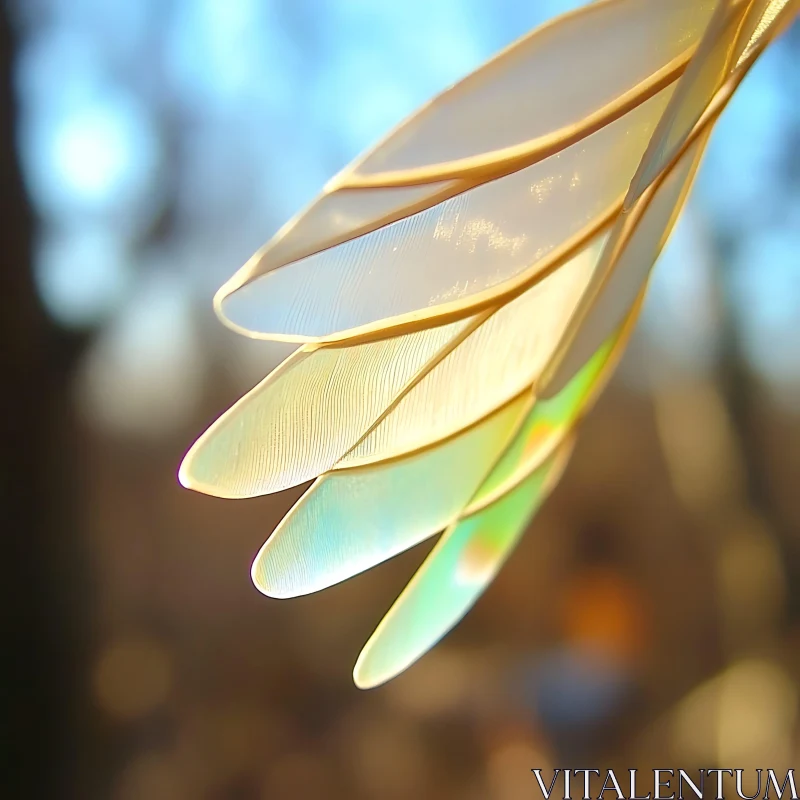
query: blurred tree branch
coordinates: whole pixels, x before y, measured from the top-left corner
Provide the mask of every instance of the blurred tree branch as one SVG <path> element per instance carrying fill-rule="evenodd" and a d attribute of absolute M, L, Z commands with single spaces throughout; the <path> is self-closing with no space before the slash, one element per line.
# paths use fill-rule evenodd
<path fill-rule="evenodd" d="M 770 487 L 770 466 L 766 458 L 762 425 L 765 411 L 764 390 L 749 371 L 727 269 L 739 244 L 736 234 L 711 230 L 715 260 L 715 315 L 719 321 L 721 349 L 716 369 L 705 377 L 678 370 L 670 382 L 653 393 L 657 423 L 674 488 L 684 505 L 696 516 L 707 535 L 706 546 L 715 569 L 716 596 L 726 662 L 760 650 L 773 648 L 782 638 L 785 626 L 796 622 L 798 613 L 797 579 L 800 568 L 800 552 L 790 524 L 782 512 Z"/>
<path fill-rule="evenodd" d="M 794 623 L 800 615 L 800 595 L 792 589 L 800 584 L 800 552 L 797 539 L 775 500 L 770 484 L 770 467 L 765 462 L 763 440 L 758 431 L 759 406 L 759 394 L 763 393 L 747 366 L 742 343 L 742 333 L 733 311 L 730 282 L 720 268 L 718 274 L 724 296 L 722 319 L 723 328 L 721 338 L 723 344 L 719 372 L 719 382 L 737 439 L 737 444 L 741 457 L 746 502 L 763 521 L 773 536 L 781 554 L 787 589 L 786 623 Z M 734 237 L 717 232 L 716 248 L 721 264 L 730 263 L 738 243 Z"/>

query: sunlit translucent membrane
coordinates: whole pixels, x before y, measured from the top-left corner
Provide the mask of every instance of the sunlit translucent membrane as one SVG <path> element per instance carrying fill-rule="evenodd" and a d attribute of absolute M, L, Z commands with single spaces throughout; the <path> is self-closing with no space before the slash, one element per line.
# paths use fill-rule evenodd
<path fill-rule="evenodd" d="M 456 519 L 475 492 L 490 466 L 498 457 L 513 434 L 531 402 L 530 394 L 526 393 L 474 426 L 435 446 L 399 459 L 370 466 L 334 472 L 322 476 L 290 511 L 256 557 L 252 571 L 253 582 L 261 592 L 275 597 L 287 597 L 310 593 L 347 579 L 407 549 L 440 531 Z"/>
<path fill-rule="evenodd" d="M 628 319 L 621 332 L 610 338 L 557 397 L 534 404 L 531 393 L 525 392 L 478 423 L 445 440 L 402 457 L 367 466 L 336 470 L 321 477 L 290 511 L 256 557 L 251 575 L 258 589 L 271 597 L 288 597 L 317 591 L 346 579 L 396 555 L 446 527 L 460 514 L 471 514 L 513 488 L 542 464 L 561 444 L 607 378 L 634 320 Z"/>
<path fill-rule="evenodd" d="M 471 514 L 521 483 L 560 446 L 608 376 L 633 320 L 629 318 L 621 332 L 610 339 L 556 398 L 534 404 L 531 392 L 525 392 L 472 427 L 420 451 L 369 466 L 337 470 L 322 476 L 289 512 L 254 560 L 252 577 L 259 590 L 272 597 L 289 597 L 321 590 L 385 561 L 446 527 L 460 515 Z"/>
<path fill-rule="evenodd" d="M 375 461 L 412 450 L 452 434 L 478 420 L 534 383 L 551 357 L 595 269 L 605 238 L 601 236 L 566 264 L 524 294 L 501 309 L 467 338 L 407 393 L 394 408 L 337 466 L 348 466 Z"/>
<path fill-rule="evenodd" d="M 493 579 L 517 543 L 530 519 L 557 481 L 568 457 L 568 448 L 564 447 L 516 488 L 484 509 L 457 522 L 446 531 L 379 625 L 360 655 L 354 670 L 354 680 L 360 688 L 369 688 L 389 680 L 410 666 L 451 630 L 473 605 Z"/>
<path fill-rule="evenodd" d="M 480 157 L 505 148 L 562 135 L 618 100 L 695 44 L 715 5 L 714 0 L 675 0 L 667 5 L 660 0 L 614 0 L 590 6 L 534 32 L 424 107 L 357 164 L 345 170 L 343 177 L 352 174 L 356 179 L 387 170 L 413 170 L 466 158 Z M 257 257 L 265 259 L 264 270 L 306 255 L 327 244 L 397 211 L 406 201 L 411 207 L 432 192 L 430 187 L 406 187 L 390 193 L 356 195 L 352 191 L 338 192 L 323 197 L 285 228 Z M 548 80 L 535 80 L 535 76 L 547 74 Z"/>
<path fill-rule="evenodd" d="M 236 276 L 242 277 L 252 271 L 257 274 L 268 265 L 291 262 L 309 255 L 324 247 L 339 243 L 376 229 L 382 220 L 390 222 L 424 209 L 458 193 L 460 181 L 445 181 L 426 184 L 369 190 L 365 189 L 339 189 L 329 194 L 325 193 L 316 198 L 310 206 L 284 226 L 273 239 L 253 256 Z"/>
<path fill-rule="evenodd" d="M 602 335 L 612 327 L 621 310 L 636 293 L 636 284 L 642 284 L 674 224 L 682 202 L 688 193 L 710 132 L 708 127 L 689 148 L 662 186 L 620 255 L 611 258 L 609 254 L 618 248 L 620 237 L 629 218 L 623 213 L 610 237 L 606 253 L 593 279 L 597 293 L 590 287 L 570 327 L 553 365 L 547 369 L 540 388 L 545 396 L 558 392 Z M 729 2 L 719 9 L 697 54 L 697 64 L 685 73 L 665 115 L 662 129 L 667 141 L 675 142 L 675 148 L 649 150 L 640 169 L 640 174 L 655 174 L 669 152 L 686 142 L 685 126 L 696 116 L 698 107 L 711 100 L 709 93 L 716 84 L 714 68 L 728 77 L 732 69 L 747 69 L 751 65 L 754 48 L 775 34 L 786 10 L 794 10 L 785 2 L 754 0 L 744 15 L 739 3 Z M 628 212 L 647 199 L 641 196 Z M 674 198 L 676 206 L 670 215 L 670 198 Z"/>
<path fill-rule="evenodd" d="M 642 210 L 638 204 L 629 214 L 621 215 L 607 243 L 599 265 L 574 317 L 570 322 L 560 353 L 551 373 L 544 375 L 540 389 L 541 396 L 548 397 L 560 391 L 591 356 L 625 319 L 643 288 L 651 270 L 676 220 L 694 177 L 699 160 L 708 139 L 708 131 L 698 137 L 652 194 L 643 196 L 638 203 L 645 208 L 639 219 L 634 218 Z"/>
<path fill-rule="evenodd" d="M 390 172 L 410 175 L 421 169 L 434 171 L 463 160 L 497 161 L 509 148 L 546 149 L 565 137 L 578 135 L 593 119 L 611 114 L 615 105 L 637 91 L 660 70 L 689 51 L 707 23 L 716 0 L 612 0 L 591 5 L 531 33 L 422 108 L 371 151 L 344 170 L 320 198 L 283 228 L 246 268 L 257 273 L 308 256 L 324 248 L 398 218 L 398 212 L 412 213 L 419 202 L 436 202 L 437 191 L 457 192 L 452 184 L 441 183 L 425 187 L 402 186 L 393 192 L 354 192 L 346 186 Z"/>
<path fill-rule="evenodd" d="M 465 513 L 469 514 L 488 504 L 492 500 L 510 490 L 542 463 L 564 440 L 608 377 L 616 361 L 617 347 L 623 335 L 619 333 L 611 337 L 573 378 L 559 394 L 548 400 L 538 400 L 528 414 L 524 422 L 473 498 Z"/>
<path fill-rule="evenodd" d="M 697 42 L 716 4 L 715 0 L 615 0 L 590 5 L 533 32 L 429 104 L 398 129 L 357 167 L 357 174 L 411 169 L 480 155 L 538 138 L 577 124 L 632 89 Z"/>
<path fill-rule="evenodd" d="M 332 467 L 378 419 L 390 404 L 440 352 L 473 324 L 470 320 L 350 348 L 301 349 L 281 364 L 277 369 L 227 411 L 198 440 L 182 462 L 179 477 L 184 486 L 219 497 L 242 498 L 276 492 L 314 478 Z"/>
<path fill-rule="evenodd" d="M 192 448 L 181 466 L 180 477 L 185 486 L 221 497 L 251 497 L 278 491 L 319 476 L 339 462 L 346 466 L 386 459 L 443 438 L 477 421 L 530 386 L 548 361 L 590 278 L 602 245 L 602 236 L 572 260 L 476 328 L 474 319 L 371 343 L 297 352 L 214 423 Z M 473 328 L 474 332 L 442 358 L 444 352 Z M 379 419 L 394 401 L 398 403 L 380 423 Z"/>
<path fill-rule="evenodd" d="M 424 309 L 467 299 L 534 267 L 549 253 L 577 233 L 597 225 L 623 197 L 673 89 L 669 87 L 633 111 L 557 155 L 518 172 L 477 187 L 418 214 L 266 274 L 225 297 L 226 287 L 222 291 L 222 313 L 237 326 L 264 336 L 322 337 Z"/>
<path fill-rule="evenodd" d="M 672 99 L 655 132 L 626 199 L 626 207 L 630 207 L 661 172 L 679 150 L 716 92 L 735 66 L 734 51 L 740 29 L 748 9 L 754 6 L 745 0 L 722 0 L 715 13 L 696 53 L 680 81 Z"/>

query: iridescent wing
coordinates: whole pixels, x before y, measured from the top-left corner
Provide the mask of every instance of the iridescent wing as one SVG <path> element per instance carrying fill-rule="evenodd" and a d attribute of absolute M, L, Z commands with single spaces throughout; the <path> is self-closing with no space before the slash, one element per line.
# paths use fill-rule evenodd
<path fill-rule="evenodd" d="M 500 455 L 532 401 L 530 393 L 525 392 L 478 423 L 452 437 L 416 452 L 375 464 L 333 471 L 323 475 L 295 505 L 261 549 L 253 563 L 252 576 L 257 589 L 270 596 L 289 597 L 320 590 L 353 576 L 409 548 L 440 531 L 458 516 L 479 486 L 488 468 Z"/>
<path fill-rule="evenodd" d="M 371 688 L 392 678 L 407 668 L 438 642 L 469 610 L 496 575 L 521 537 L 530 519 L 557 482 L 569 457 L 571 446 L 570 441 L 563 445 L 542 465 L 515 487 L 487 506 L 461 518 L 444 533 L 425 561 L 382 620 L 360 654 L 354 670 L 354 682 L 361 688 Z"/>
<path fill-rule="evenodd" d="M 445 528 L 444 534 L 363 650 L 354 674 L 359 686 L 377 685 L 412 663 L 459 621 L 494 576 L 567 462 L 574 428 L 608 377 L 636 319 L 649 273 L 682 208 L 714 122 L 755 59 L 797 10 L 800 0 L 602 0 L 535 31 L 429 104 L 333 180 L 314 203 L 279 232 L 217 295 L 218 310 L 231 326 L 253 336 L 306 343 L 211 426 L 188 453 L 179 475 L 185 486 L 223 497 L 248 497 L 274 492 L 320 476 L 261 549 L 252 568 L 254 583 L 268 595 L 284 597 L 316 591 L 369 568 Z"/>
<path fill-rule="evenodd" d="M 373 342 L 352 345 L 301 349 L 217 420 L 189 451 L 180 470 L 180 480 L 188 487 L 221 497 L 249 497 L 285 489 L 326 472 L 338 464 L 350 466 L 391 458 L 452 434 L 477 421 L 530 386 L 549 361 L 597 262 L 603 239 L 599 239 L 574 256 L 564 267 L 507 305 L 472 319 Z"/>
<path fill-rule="evenodd" d="M 641 305 L 642 295 L 623 326 L 594 355 L 560 394 L 549 400 L 534 401 L 521 424 L 470 497 L 451 518 L 450 525 L 417 573 L 381 622 L 359 657 L 354 674 L 357 685 L 367 688 L 386 681 L 414 662 L 452 629 L 477 600 L 505 561 L 531 518 L 558 480 L 570 452 L 575 428 L 611 375 L 634 327 Z"/>
<path fill-rule="evenodd" d="M 321 477 L 295 505 L 261 549 L 254 562 L 252 573 L 257 589 L 272 597 L 290 597 L 320 590 L 360 573 L 437 533 L 462 516 L 474 514 L 520 484 L 563 443 L 613 370 L 630 334 L 639 311 L 638 303 L 620 332 L 610 338 L 558 397 L 536 403 L 531 392 L 525 392 L 464 431 L 413 453 L 369 465 L 337 469 Z"/>
<path fill-rule="evenodd" d="M 473 362 L 468 353 L 476 350 L 481 339 L 497 347 L 501 335 L 499 317 L 514 318 L 516 309 L 526 307 L 537 285 L 523 292 L 518 284 L 498 276 L 498 285 L 508 303 L 505 308 L 495 305 L 455 322 L 411 331 L 389 338 L 351 339 L 334 346 L 306 345 L 217 421 L 197 442 L 183 463 L 179 477 L 186 486 L 224 497 L 247 497 L 281 490 L 315 477 L 339 464 L 363 463 L 393 456 L 467 426 L 535 380 L 535 369 L 507 370 L 495 393 L 464 390 L 451 394 L 448 404 L 437 398 L 436 386 L 445 387 L 453 375 L 468 376 L 461 366 Z M 645 146 L 646 133 L 654 129 L 663 104 L 652 119 L 646 109 L 654 103 L 665 103 L 675 88 L 672 84 L 568 148 L 550 157 L 572 166 L 555 177 L 545 169 L 540 180 L 526 184 L 526 192 L 537 197 L 534 213 L 525 212 L 526 226 L 535 225 L 542 218 L 541 229 L 551 235 L 558 226 L 547 217 L 583 222 L 592 217 L 592 231 L 598 220 L 584 208 L 576 217 L 574 201 L 584 185 L 610 186 L 620 174 L 625 178 L 613 192 L 621 197 L 639 159 L 637 155 L 629 170 L 620 168 L 631 139 Z M 559 245 L 537 245 L 545 251 L 538 278 L 544 291 L 550 291 L 559 272 L 575 270 L 576 284 L 567 287 L 561 318 L 554 321 L 550 336 L 559 337 L 561 357 L 580 319 L 590 306 L 603 277 L 594 274 L 590 292 L 585 292 L 586 273 L 575 266 L 576 257 L 592 247 L 592 238 L 556 235 Z M 507 69 L 525 70 L 540 61 L 519 54 L 544 47 L 543 41 L 561 41 L 561 27 L 567 39 L 584 28 L 581 16 L 570 16 L 545 29 L 550 34 L 532 34 L 501 57 L 479 82 L 469 79 L 452 90 L 460 108 L 467 108 L 471 90 L 486 92 L 490 75 L 500 80 Z M 748 12 L 744 18 L 747 57 L 739 56 L 733 74 L 744 72 L 771 32 Z M 454 242 L 459 265 L 480 249 L 465 231 L 452 229 L 440 219 L 433 239 Z M 409 122 L 408 141 L 428 141 L 430 120 L 439 118 L 434 112 L 438 100 L 422 112 L 419 123 Z M 469 224 L 472 234 L 482 228 L 491 247 L 483 254 L 497 261 L 499 251 L 507 251 L 508 237 L 487 226 Z M 711 12 L 701 3 L 673 30 L 689 30 L 680 41 L 696 40 L 694 30 Z M 697 139 L 709 127 L 721 107 L 706 113 L 688 135 Z M 561 370 L 572 371 L 599 343 L 597 336 Z M 567 157 L 572 150 L 586 159 L 586 170 L 576 170 Z M 617 142 L 608 149 L 595 150 L 591 143 L 601 136 Z M 605 15 L 626 2 L 598 4 L 594 13 Z M 357 281 L 351 293 L 378 302 L 371 290 L 364 294 Z M 788 5 L 770 18 L 775 28 L 787 13 Z M 568 306 L 581 294 L 585 295 L 575 315 Z M 293 282 L 299 292 L 315 282 L 299 279 Z M 593 199 L 589 204 L 603 216 L 604 203 Z M 604 327 L 606 336 L 622 316 L 618 314 Z M 480 381 L 476 372 L 473 386 L 495 386 L 493 381 Z M 681 49 L 676 43 L 656 51 L 662 54 Z M 590 163 L 603 165 L 604 174 L 591 173 Z M 334 312 L 338 305 L 326 295 L 325 306 Z M 536 350 L 532 337 L 516 340 Z M 632 4 L 643 14 L 653 4 Z M 628 291 L 628 300 L 635 296 L 642 281 Z M 680 89 L 680 97 L 694 98 L 697 94 Z M 567 327 L 563 314 L 571 315 L 573 322 Z M 435 411 L 441 409 L 448 419 L 440 420 Z M 777 4 L 771 3 L 764 14 L 774 12 Z M 424 152 L 436 152 L 434 145 L 425 145 Z M 456 408 L 456 399 L 464 398 L 463 408 Z M 391 135 L 374 153 L 394 140 Z M 556 188 L 570 184 L 562 196 Z M 284 306 L 289 314 L 294 305 L 287 302 Z M 320 252 L 332 256 L 335 247 Z M 516 238 L 527 241 L 527 231 Z M 707 36 L 700 51 L 709 47 Z M 605 271 L 614 260 L 606 258 Z M 530 169 L 540 168 L 544 162 L 537 162 Z M 640 125 L 634 115 L 644 115 Z M 484 186 L 500 185 L 497 180 Z M 683 114 L 673 118 L 691 119 Z"/>

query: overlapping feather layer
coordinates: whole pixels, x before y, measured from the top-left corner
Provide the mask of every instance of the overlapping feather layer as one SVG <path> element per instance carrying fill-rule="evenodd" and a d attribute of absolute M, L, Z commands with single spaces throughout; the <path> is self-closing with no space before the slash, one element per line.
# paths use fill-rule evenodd
<path fill-rule="evenodd" d="M 267 596 L 287 597 L 314 592 L 351 577 L 444 530 L 431 553 L 376 629 L 357 661 L 354 676 L 359 687 L 377 686 L 410 666 L 462 618 L 496 574 L 568 461 L 576 427 L 614 368 L 637 317 L 648 276 L 681 210 L 714 123 L 756 57 L 798 10 L 798 0 L 600 0 L 534 31 L 431 102 L 333 179 L 315 201 L 280 230 L 219 292 L 214 302 L 223 322 L 249 336 L 301 343 L 299 349 L 216 421 L 191 448 L 180 469 L 180 481 L 189 488 L 225 498 L 255 497 L 316 479 L 262 547 L 251 568 L 254 584 Z"/>

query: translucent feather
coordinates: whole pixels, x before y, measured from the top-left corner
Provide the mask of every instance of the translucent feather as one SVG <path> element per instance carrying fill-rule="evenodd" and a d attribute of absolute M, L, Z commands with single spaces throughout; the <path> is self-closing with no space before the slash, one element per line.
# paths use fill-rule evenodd
<path fill-rule="evenodd" d="M 598 240 L 564 267 L 483 322 L 473 320 L 349 347 L 302 348 L 217 420 L 195 444 L 181 466 L 180 477 L 185 486 L 222 497 L 250 497 L 281 490 L 314 478 L 340 463 L 349 466 L 393 457 L 447 436 L 477 421 L 530 386 L 547 363 L 593 271 L 603 240 Z M 458 402 L 450 401 L 456 390 Z"/>
<path fill-rule="evenodd" d="M 293 507 L 257 555 L 251 572 L 258 590 L 272 597 L 288 597 L 317 591 L 379 564 L 447 527 L 461 512 L 472 513 L 520 483 L 562 443 L 610 374 L 634 324 L 639 308 L 639 303 L 621 330 L 604 345 L 561 393 L 549 401 L 536 401 L 528 390 L 473 425 L 444 440 L 405 455 L 364 466 L 341 468 L 323 475 Z"/>
<path fill-rule="evenodd" d="M 446 165 L 461 178 L 468 173 L 472 157 L 485 161 L 488 153 L 502 154 L 523 142 L 527 149 L 543 149 L 543 141 L 561 141 L 570 130 L 589 128 L 587 121 L 620 102 L 620 98 L 637 91 L 673 60 L 685 57 L 704 29 L 718 0 L 625 0 L 605 0 L 558 17 L 514 43 L 490 61 L 424 107 L 403 124 L 354 169 L 354 182 L 386 180 L 387 174 L 399 173 L 397 181 L 420 175 L 427 168 L 438 176 Z M 532 76 L 548 75 L 548 81 L 531 81 Z M 555 66 L 570 64 L 570 69 L 554 70 Z M 486 111 L 478 117 L 476 108 Z"/>
<path fill-rule="evenodd" d="M 419 659 L 462 619 L 496 575 L 524 532 L 529 521 L 558 480 L 568 459 L 571 448 L 569 441 L 553 456 L 519 485 L 482 510 L 459 520 L 444 533 L 420 568 L 384 617 L 360 654 L 354 670 L 354 682 L 361 688 L 374 687 L 394 677 Z"/>
<path fill-rule="evenodd" d="M 478 186 L 437 205 L 266 274 L 236 290 L 221 301 L 223 314 L 241 330 L 271 338 L 326 340 L 344 331 L 367 330 L 377 322 L 380 329 L 391 318 L 400 323 L 438 316 L 442 310 L 484 307 L 495 299 L 498 289 L 514 278 L 528 284 L 547 273 L 566 247 L 593 237 L 618 210 L 647 145 L 674 87 L 669 87 L 585 139 L 540 162 L 509 175 Z M 376 191 L 397 192 L 394 188 Z"/>
<path fill-rule="evenodd" d="M 295 505 L 261 549 L 254 562 L 252 572 L 254 583 L 261 592 L 274 597 L 288 597 L 316 591 L 348 578 L 394 556 L 442 530 L 459 515 L 478 487 L 488 468 L 498 458 L 533 400 L 527 392 L 472 427 L 432 447 L 378 464 L 335 471 L 322 476 Z"/>
<path fill-rule="evenodd" d="M 392 458 L 446 437 L 474 423 L 530 386 L 549 360 L 591 276 L 604 241 L 601 237 L 552 275 L 494 314 L 351 347 L 306 347 L 294 354 L 215 422 L 186 455 L 179 477 L 186 486 L 221 497 L 250 497 L 278 491 L 316 477 L 336 466 L 351 466 Z"/>
<path fill-rule="evenodd" d="M 625 326 L 625 332 L 611 338 L 598 351 L 559 394 L 548 400 L 537 400 L 514 439 L 486 477 L 464 513 L 470 514 L 489 504 L 516 486 L 555 451 L 566 438 L 607 379 L 627 338 L 627 331 L 632 325 L 636 315 L 632 315 L 630 324 Z"/>
<path fill-rule="evenodd" d="M 253 580 L 262 592 L 280 598 L 313 592 L 357 574 L 447 528 L 431 553 L 376 630 L 359 657 L 353 677 L 362 688 L 382 683 L 412 664 L 459 621 L 499 570 L 569 458 L 574 429 L 612 372 L 638 315 L 650 271 L 680 212 L 714 123 L 756 58 L 799 9 L 800 0 L 601 0 L 537 29 L 427 105 L 331 181 L 317 200 L 280 230 L 219 292 L 214 303 L 227 324 L 250 336 L 300 342 L 304 345 L 215 422 L 189 450 L 178 475 L 185 486 L 222 497 L 250 497 L 281 490 L 319 476 L 261 549 L 252 567 Z"/>
<path fill-rule="evenodd" d="M 219 497 L 244 498 L 280 491 L 318 476 L 336 464 L 423 369 L 430 369 L 437 356 L 472 329 L 476 321 L 461 321 L 451 325 L 348 348 L 300 348 L 214 422 L 190 449 L 180 468 L 179 477 L 184 486 Z"/>
<path fill-rule="evenodd" d="M 281 230 L 218 294 L 217 307 L 230 324 L 253 335 L 297 341 L 343 338 L 454 313 L 491 299 L 497 284 L 523 274 L 533 281 L 537 262 L 572 235 L 612 213 L 619 195 L 624 193 L 675 81 L 684 69 L 717 3 L 713 0 L 605 0 L 558 19 L 527 36 L 425 107 L 332 181 L 323 196 Z"/>
<path fill-rule="evenodd" d="M 479 419 L 535 383 L 551 357 L 591 278 L 606 237 L 599 237 L 560 269 L 499 310 L 445 357 L 398 401 L 390 413 L 344 457 L 337 466 L 349 466 L 377 461 L 420 447 L 454 433 Z"/>

